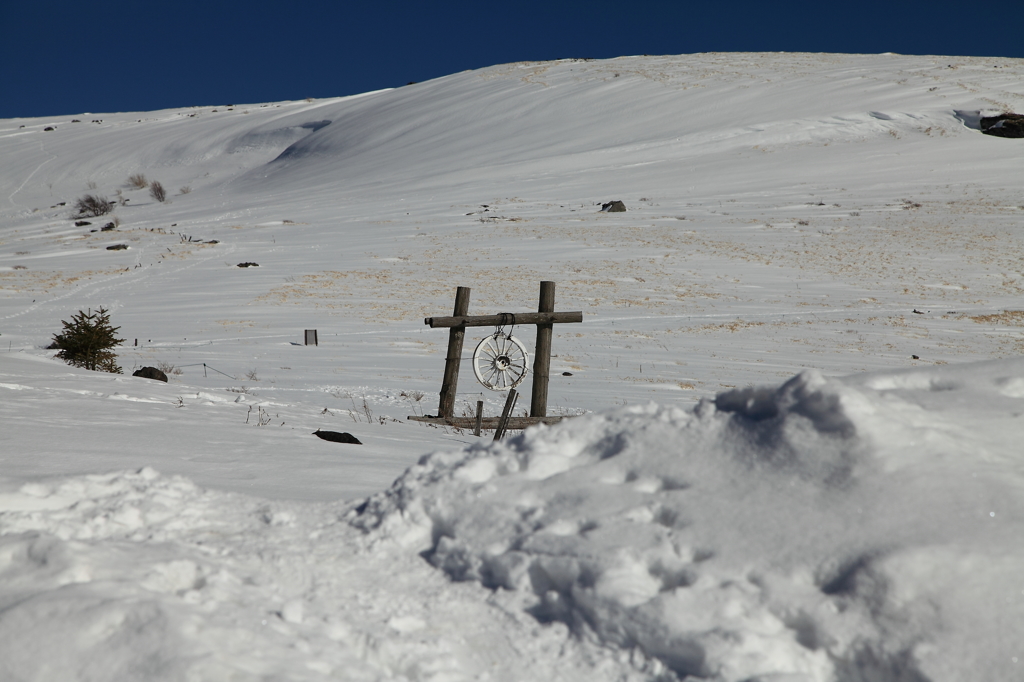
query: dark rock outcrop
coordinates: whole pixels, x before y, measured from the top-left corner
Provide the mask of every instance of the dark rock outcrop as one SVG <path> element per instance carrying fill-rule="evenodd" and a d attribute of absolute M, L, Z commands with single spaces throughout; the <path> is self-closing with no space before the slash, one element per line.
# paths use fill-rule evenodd
<path fill-rule="evenodd" d="M 132 376 L 156 380 L 164 382 L 168 382 L 168 376 L 162 371 L 154 367 L 146 366 L 134 372 Z"/>
<path fill-rule="evenodd" d="M 626 208 L 624 204 L 621 200 L 615 200 L 602 204 L 601 212 L 626 212 Z"/>
<path fill-rule="evenodd" d="M 363 444 L 359 440 L 352 435 L 346 432 L 323 431 L 319 429 L 312 433 L 322 439 L 332 442 L 351 444 Z"/>
<path fill-rule="evenodd" d="M 982 133 L 990 135 L 1008 138 L 1024 138 L 1024 115 L 1013 113 L 1006 113 L 997 116 L 989 117 L 982 117 L 980 120 L 980 128 Z"/>

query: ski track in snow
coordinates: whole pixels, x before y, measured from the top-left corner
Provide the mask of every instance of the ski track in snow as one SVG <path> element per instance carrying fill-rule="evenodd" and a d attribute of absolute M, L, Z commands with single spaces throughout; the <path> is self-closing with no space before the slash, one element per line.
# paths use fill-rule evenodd
<path fill-rule="evenodd" d="M 12 206 L 17 207 L 19 206 L 14 200 L 14 196 L 24 189 L 24 188 L 38 171 L 42 169 L 43 166 L 57 158 L 57 155 L 53 155 L 38 164 L 25 178 L 19 186 L 12 192 L 8 195 L 8 199 Z M 36 140 L 41 153 L 46 154 L 46 152 L 43 142 L 40 140 Z"/>

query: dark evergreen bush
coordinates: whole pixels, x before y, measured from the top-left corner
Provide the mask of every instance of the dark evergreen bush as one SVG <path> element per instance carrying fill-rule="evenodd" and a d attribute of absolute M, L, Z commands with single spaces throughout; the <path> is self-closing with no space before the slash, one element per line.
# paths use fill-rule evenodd
<path fill-rule="evenodd" d="M 90 310 L 73 315 L 71 321 L 61 321 L 65 329 L 60 333 L 54 335 L 52 347 L 61 349 L 56 356 L 70 365 L 96 371 L 102 371 L 121 374 L 122 370 L 116 363 L 116 355 L 110 350 L 125 341 L 115 336 L 120 327 L 111 327 L 107 310 L 101 307 L 94 313 Z"/>

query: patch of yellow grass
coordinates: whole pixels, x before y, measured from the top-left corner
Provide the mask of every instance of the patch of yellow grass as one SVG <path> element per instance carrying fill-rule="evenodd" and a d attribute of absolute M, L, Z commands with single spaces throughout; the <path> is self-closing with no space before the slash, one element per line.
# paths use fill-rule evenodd
<path fill-rule="evenodd" d="M 1005 310 L 1001 313 L 976 316 L 971 316 L 968 318 L 977 323 L 982 324 L 1017 326 L 1024 326 L 1024 310 Z"/>

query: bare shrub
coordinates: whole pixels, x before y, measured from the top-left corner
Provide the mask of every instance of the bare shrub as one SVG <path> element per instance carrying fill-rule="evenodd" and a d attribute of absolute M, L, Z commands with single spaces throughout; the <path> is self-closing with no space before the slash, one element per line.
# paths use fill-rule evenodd
<path fill-rule="evenodd" d="M 97 217 L 111 212 L 114 207 L 113 203 L 106 199 L 97 195 L 88 194 L 77 199 L 75 203 L 75 209 L 77 212 L 77 217 Z"/>
<path fill-rule="evenodd" d="M 183 195 L 188 194 L 193 190 L 190 186 L 184 186 L 179 189 L 179 193 Z"/>
<path fill-rule="evenodd" d="M 246 378 L 250 380 L 255 382 L 259 381 L 256 368 L 245 373 Z"/>
<path fill-rule="evenodd" d="M 152 181 L 150 184 L 150 196 L 159 202 L 164 202 L 166 199 L 166 191 L 160 182 L 156 181 Z"/>
<path fill-rule="evenodd" d="M 163 362 L 157 362 L 156 367 L 163 372 L 168 375 L 183 375 L 183 370 L 171 363 Z"/>
<path fill-rule="evenodd" d="M 137 173 L 130 176 L 127 181 L 128 186 L 135 189 L 143 189 L 149 186 L 149 182 L 145 175 L 141 173 Z"/>
<path fill-rule="evenodd" d="M 96 190 L 98 186 L 96 182 L 95 182 L 91 180 L 86 183 L 87 188 L 91 190 Z"/>

